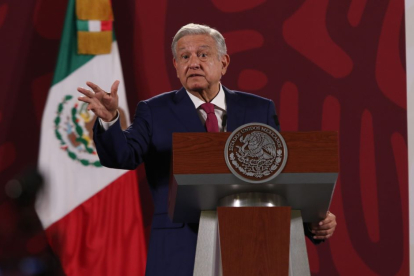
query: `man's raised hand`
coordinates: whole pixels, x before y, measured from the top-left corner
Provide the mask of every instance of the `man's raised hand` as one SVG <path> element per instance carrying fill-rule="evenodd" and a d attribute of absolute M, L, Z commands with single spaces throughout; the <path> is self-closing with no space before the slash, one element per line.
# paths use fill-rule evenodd
<path fill-rule="evenodd" d="M 93 91 L 84 88 L 78 87 L 77 90 L 85 96 L 78 97 L 78 100 L 83 102 L 88 103 L 87 109 L 92 111 L 99 117 L 103 120 L 107 122 L 111 121 L 115 119 L 117 115 L 118 103 L 118 96 L 117 92 L 120 81 L 116 80 L 111 87 L 111 91 L 112 92 L 108 93 L 103 90 L 97 85 L 91 82 L 86 82 L 87 86 L 89 86 Z"/>

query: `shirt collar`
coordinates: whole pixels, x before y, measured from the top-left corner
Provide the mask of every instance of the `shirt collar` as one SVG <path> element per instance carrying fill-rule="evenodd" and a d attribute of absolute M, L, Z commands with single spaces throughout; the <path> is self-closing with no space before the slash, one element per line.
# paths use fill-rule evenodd
<path fill-rule="evenodd" d="M 217 107 L 225 111 L 226 111 L 225 93 L 224 92 L 222 85 L 220 83 L 220 89 L 218 93 L 214 99 L 210 102 L 213 104 Z M 205 103 L 205 102 L 192 94 L 190 92 L 186 91 L 190 98 L 194 104 L 196 109 L 198 109 L 200 106 L 201 105 Z"/>

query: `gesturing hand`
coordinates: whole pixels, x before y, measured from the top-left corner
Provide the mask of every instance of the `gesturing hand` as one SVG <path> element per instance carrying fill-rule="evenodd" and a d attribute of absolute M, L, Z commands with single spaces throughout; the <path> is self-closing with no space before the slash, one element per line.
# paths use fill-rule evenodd
<path fill-rule="evenodd" d="M 112 84 L 110 93 L 108 93 L 103 90 L 97 85 L 91 82 L 85 82 L 93 91 L 84 88 L 78 87 L 77 90 L 85 96 L 78 97 L 78 100 L 83 102 L 88 103 L 87 109 L 92 111 L 99 117 L 103 120 L 107 122 L 112 121 L 117 116 L 118 102 L 118 96 L 117 92 L 118 88 L 120 82 L 117 80 Z"/>
<path fill-rule="evenodd" d="M 311 223 L 310 225 L 310 229 L 313 235 L 314 235 L 313 239 L 319 239 L 321 240 L 330 238 L 333 234 L 335 230 L 337 224 L 336 221 L 336 216 L 328 211 L 326 216 L 324 220 L 323 220 L 318 223 Z"/>

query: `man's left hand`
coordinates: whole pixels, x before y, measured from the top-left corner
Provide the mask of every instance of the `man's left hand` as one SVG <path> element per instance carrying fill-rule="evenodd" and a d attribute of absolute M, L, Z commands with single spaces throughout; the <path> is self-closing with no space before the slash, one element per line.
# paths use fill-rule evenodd
<path fill-rule="evenodd" d="M 336 221 L 336 216 L 328 211 L 326 216 L 324 220 L 323 220 L 318 223 L 311 223 L 310 226 L 311 233 L 313 234 L 313 238 L 317 240 L 324 240 L 330 238 L 333 234 L 335 230 L 337 224 Z"/>

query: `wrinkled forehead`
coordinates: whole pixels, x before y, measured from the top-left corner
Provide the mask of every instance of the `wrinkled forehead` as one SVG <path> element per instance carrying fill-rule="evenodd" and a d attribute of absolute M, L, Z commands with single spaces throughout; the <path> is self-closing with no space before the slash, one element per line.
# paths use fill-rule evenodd
<path fill-rule="evenodd" d="M 206 34 L 201 34 L 203 35 L 188 35 L 184 36 L 177 41 L 176 51 L 178 52 L 187 51 L 208 50 L 212 51 L 216 51 L 217 49 L 216 43 L 214 39 L 210 36 Z"/>
<path fill-rule="evenodd" d="M 181 47 L 177 46 L 178 49 L 177 50 L 178 53 L 182 52 L 193 51 L 198 51 L 202 50 L 206 51 L 211 50 L 213 49 L 208 45 L 201 45 L 197 47 L 194 47 L 189 45 L 187 46 L 188 45 Z"/>

